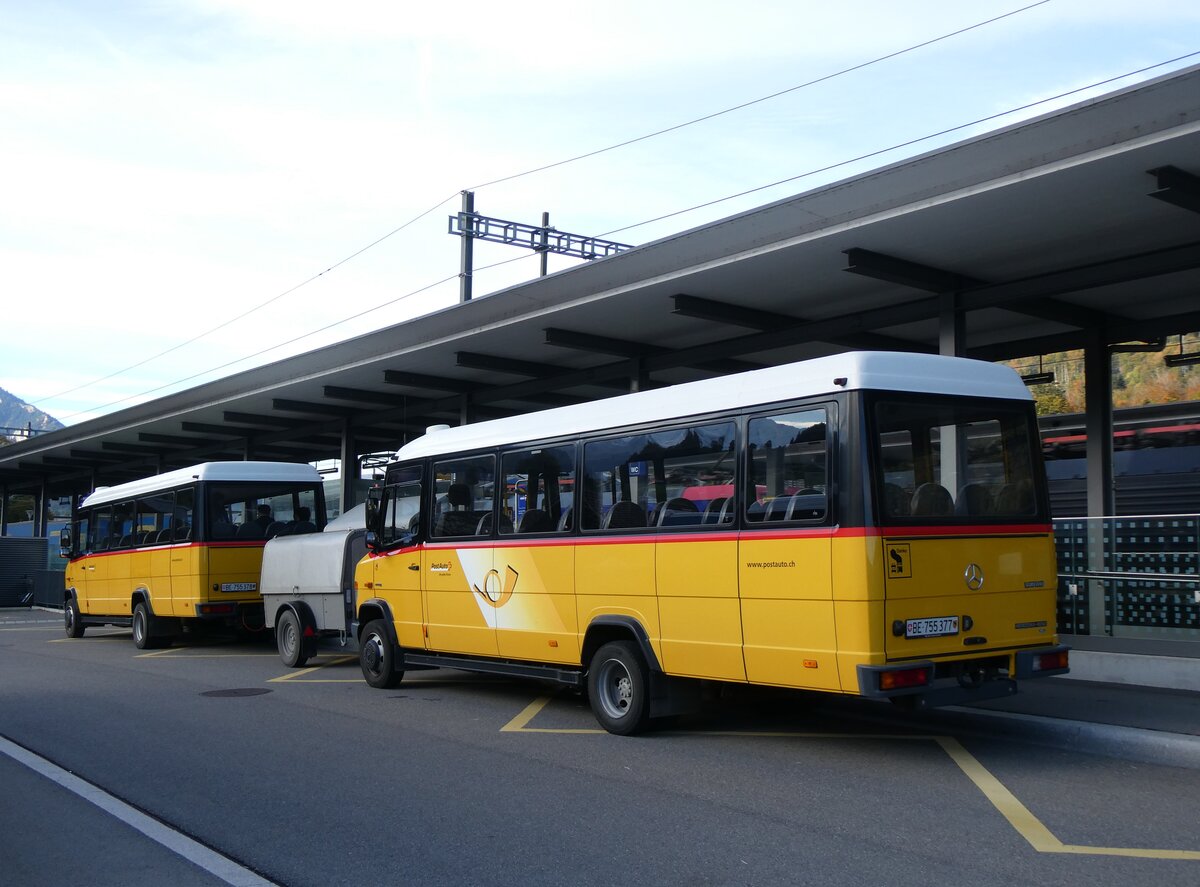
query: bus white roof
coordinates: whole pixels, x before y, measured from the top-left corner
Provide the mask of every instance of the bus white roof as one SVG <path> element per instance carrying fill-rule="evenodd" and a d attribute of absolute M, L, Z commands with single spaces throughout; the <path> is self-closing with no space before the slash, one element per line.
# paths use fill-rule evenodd
<path fill-rule="evenodd" d="M 704 414 L 859 389 L 945 394 L 1029 401 L 1033 397 L 1016 372 L 1006 366 L 975 360 L 934 355 L 886 352 L 850 352 L 522 415 L 433 431 L 401 447 L 395 458 L 401 460 L 557 437 Z"/>
<path fill-rule="evenodd" d="M 122 500 L 182 486 L 195 481 L 249 481 L 322 483 L 322 477 L 314 467 L 308 464 L 255 461 L 228 461 L 204 463 L 113 486 L 99 488 L 83 500 L 81 507 Z"/>

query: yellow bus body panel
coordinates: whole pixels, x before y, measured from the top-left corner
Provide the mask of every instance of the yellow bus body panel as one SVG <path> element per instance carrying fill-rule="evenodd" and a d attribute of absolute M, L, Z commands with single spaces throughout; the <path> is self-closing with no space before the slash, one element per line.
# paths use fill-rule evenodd
<path fill-rule="evenodd" d="M 890 660 L 980 653 L 994 649 L 1045 645 L 1054 641 L 1056 628 L 1056 561 L 1052 536 L 1045 534 L 913 538 L 885 537 L 882 541 L 889 564 L 886 582 L 887 605 L 884 616 L 886 652 Z M 944 637 L 907 639 L 891 627 L 908 619 L 959 616 L 960 633 Z M 968 569 L 982 581 L 977 589 L 968 585 Z"/>
<path fill-rule="evenodd" d="M 489 585 L 481 601 L 496 608 L 497 643 L 500 657 L 571 664 L 580 662 L 580 646 L 574 590 L 575 547 L 570 545 L 544 544 L 540 545 L 500 545 L 495 550 L 494 572 L 488 578 Z"/>
<path fill-rule="evenodd" d="M 653 545 L 656 559 L 653 586 L 657 591 L 661 638 L 661 666 L 671 674 L 734 681 L 746 681 L 746 672 L 742 649 L 742 629 L 739 608 L 736 537 L 724 533 L 725 538 L 710 540 L 692 540 L 685 535 L 663 536 Z"/>
<path fill-rule="evenodd" d="M 828 530 L 815 533 L 744 533 L 741 538 L 737 557 L 740 568 L 741 615 L 747 679 L 755 683 L 829 690 L 841 690 L 838 661 L 831 567 L 831 541 Z"/>
<path fill-rule="evenodd" d="M 486 591 L 486 576 L 492 570 L 493 553 L 489 545 L 456 549 L 451 546 L 438 545 L 424 548 L 422 554 L 424 583 L 424 608 L 429 650 L 485 656 L 497 656 L 495 609 L 483 604 L 480 598 Z"/>

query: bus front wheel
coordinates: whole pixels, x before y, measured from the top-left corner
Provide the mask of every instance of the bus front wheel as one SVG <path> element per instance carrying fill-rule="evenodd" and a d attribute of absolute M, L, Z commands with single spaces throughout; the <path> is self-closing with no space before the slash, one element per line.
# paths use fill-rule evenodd
<path fill-rule="evenodd" d="M 78 638 L 83 637 L 85 628 L 81 620 L 77 602 L 73 599 L 67 601 L 64 610 L 65 632 L 67 637 L 72 638 Z"/>
<path fill-rule="evenodd" d="M 606 642 L 595 654 L 588 671 L 587 690 L 592 709 L 599 723 L 609 732 L 619 735 L 632 735 L 644 729 L 649 721 L 648 672 L 639 651 L 633 641 Z"/>
<path fill-rule="evenodd" d="M 377 689 L 390 689 L 399 685 L 403 677 L 403 671 L 395 671 L 395 651 L 389 639 L 385 624 L 381 619 L 368 622 L 362 633 L 360 645 L 360 665 L 364 678 L 369 685 Z"/>

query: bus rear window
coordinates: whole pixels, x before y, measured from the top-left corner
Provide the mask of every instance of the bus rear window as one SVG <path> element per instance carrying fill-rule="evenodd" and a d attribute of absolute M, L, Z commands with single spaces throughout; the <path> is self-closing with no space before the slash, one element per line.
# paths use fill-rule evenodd
<path fill-rule="evenodd" d="M 1035 474 L 1041 464 L 1034 459 L 1034 412 L 1024 404 L 949 398 L 888 398 L 876 401 L 873 413 L 880 515 L 886 520 L 921 522 L 1028 519 L 1045 517 Z"/>

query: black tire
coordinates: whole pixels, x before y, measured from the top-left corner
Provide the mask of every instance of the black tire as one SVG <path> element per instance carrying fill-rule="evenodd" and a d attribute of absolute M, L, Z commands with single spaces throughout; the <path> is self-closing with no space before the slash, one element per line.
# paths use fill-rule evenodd
<path fill-rule="evenodd" d="M 139 649 L 154 649 L 169 645 L 170 640 L 157 635 L 157 620 L 150 612 L 149 606 L 143 601 L 139 601 L 133 610 L 132 627 L 134 645 Z"/>
<path fill-rule="evenodd" d="M 293 610 L 287 609 L 280 614 L 275 627 L 275 633 L 278 652 L 284 664 L 292 668 L 302 667 L 309 659 L 305 652 L 305 645 L 300 621 Z"/>
<path fill-rule="evenodd" d="M 395 670 L 395 651 L 390 641 L 385 622 L 377 619 L 370 622 L 363 629 L 360 640 L 360 665 L 364 678 L 369 685 L 377 689 L 388 689 L 399 686 L 405 672 Z"/>
<path fill-rule="evenodd" d="M 74 599 L 69 599 L 64 606 L 64 619 L 66 636 L 70 638 L 80 638 L 84 635 L 85 627 L 82 623 L 77 603 Z"/>
<path fill-rule="evenodd" d="M 644 730 L 649 722 L 648 670 L 636 645 L 631 641 L 614 641 L 603 645 L 592 658 L 588 673 L 587 690 L 591 708 L 598 721 L 608 732 L 619 735 L 632 735 Z"/>

